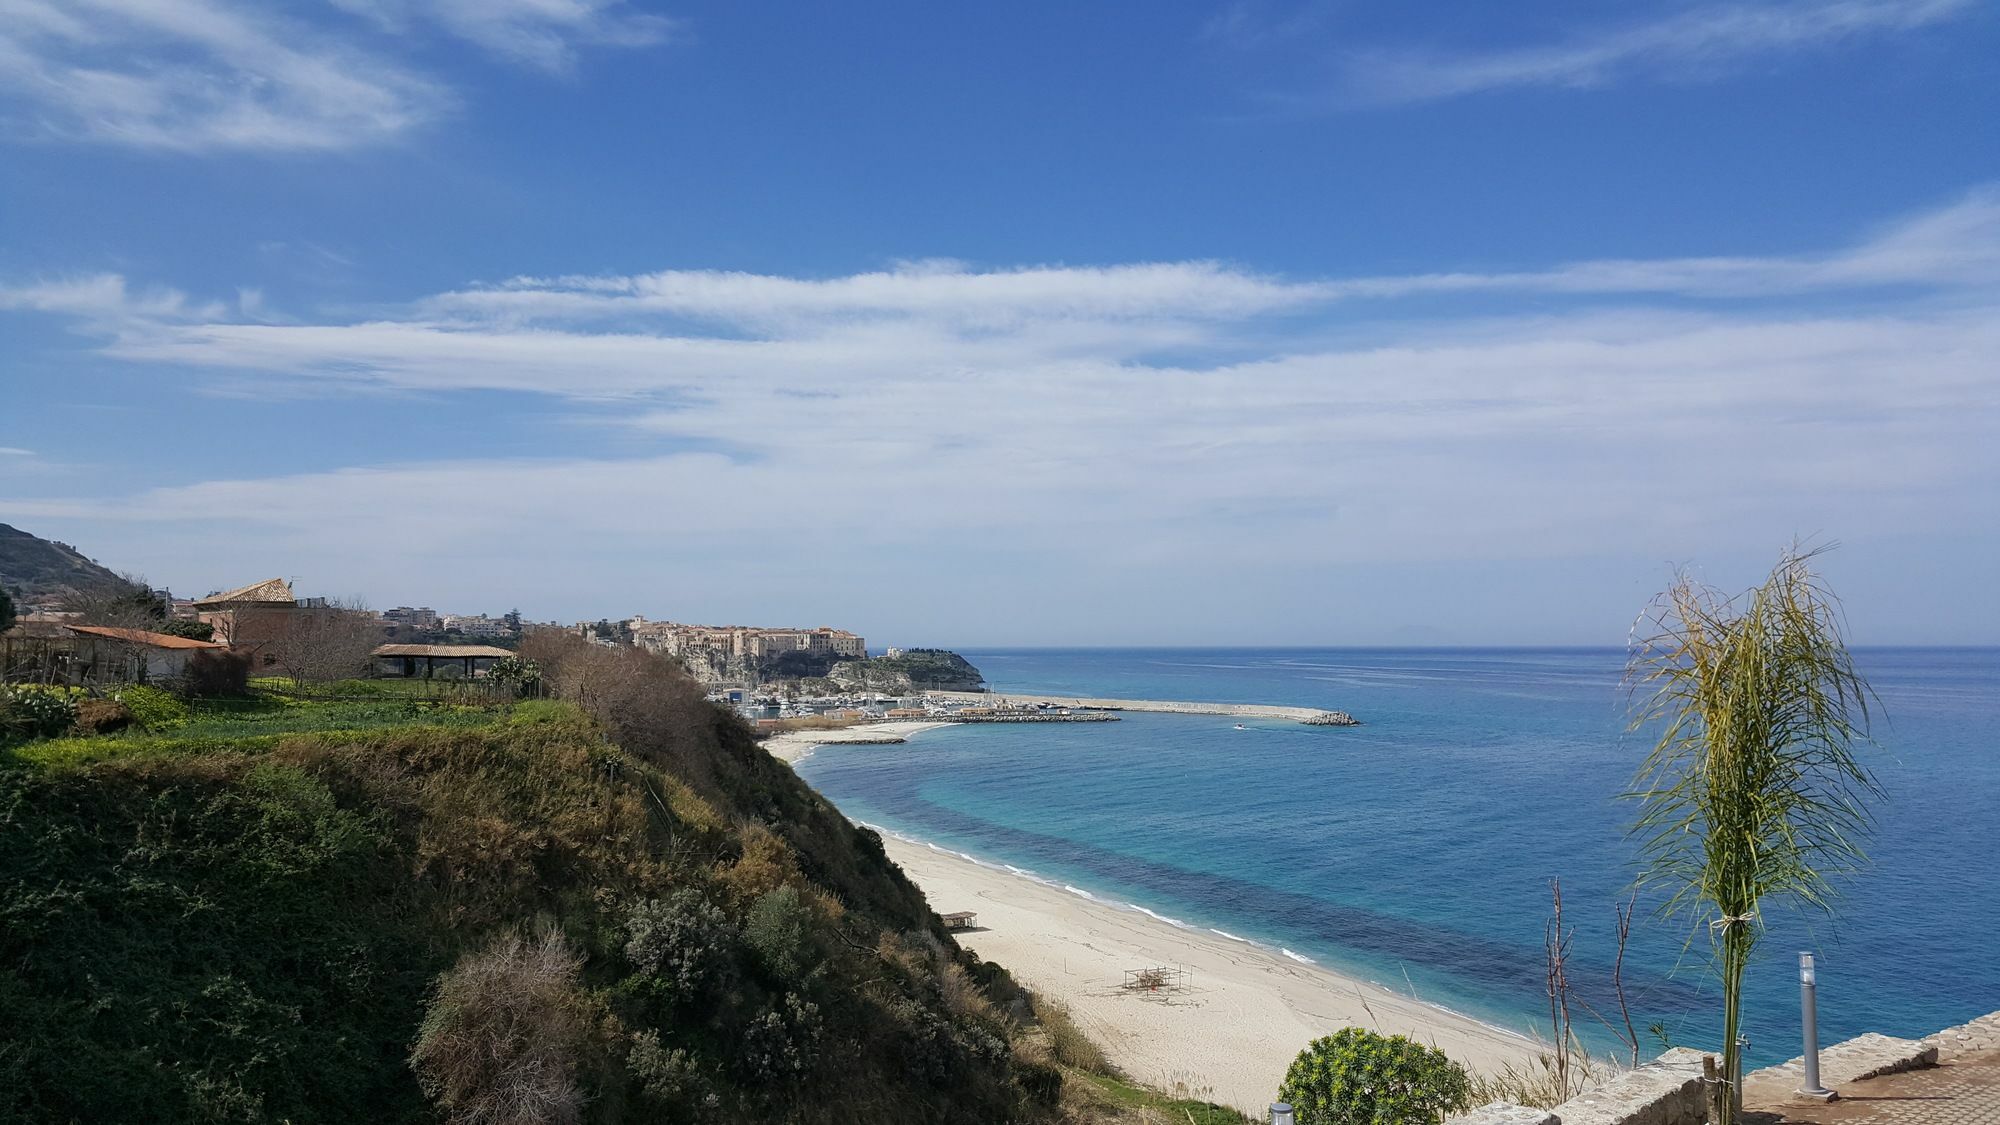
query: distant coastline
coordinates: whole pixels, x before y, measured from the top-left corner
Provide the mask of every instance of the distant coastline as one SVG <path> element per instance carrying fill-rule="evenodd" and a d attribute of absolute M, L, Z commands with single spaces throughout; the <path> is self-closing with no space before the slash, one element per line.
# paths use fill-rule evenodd
<path fill-rule="evenodd" d="M 1159 700 L 1076 697 L 992 692 L 935 691 L 927 694 L 953 702 L 985 703 L 997 706 L 1050 706 L 1077 709 L 1144 712 L 1290 720 L 1310 725 L 1359 725 L 1358 721 L 1343 711 L 1282 705 L 1194 702 Z"/>

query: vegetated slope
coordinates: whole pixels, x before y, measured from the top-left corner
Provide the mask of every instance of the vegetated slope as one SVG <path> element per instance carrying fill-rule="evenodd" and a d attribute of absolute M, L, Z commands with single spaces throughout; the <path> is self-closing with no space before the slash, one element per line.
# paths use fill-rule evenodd
<path fill-rule="evenodd" d="M 494 724 L 161 742 L 65 765 L 23 751 L 0 771 L 0 1120 L 41 1121 L 349 1121 L 988 1122 L 1044 1120 L 1061 1078 L 1054 1068 L 1016 1058 L 1008 1026 L 1027 1004 L 1003 973 L 958 949 L 871 833 L 850 824 L 663 660 L 539 637 L 529 647 L 567 703 L 525 703 Z"/>
<path fill-rule="evenodd" d="M 69 545 L 41 538 L 7 524 L 0 523 L 0 584 L 23 603 L 70 594 L 123 591 L 131 584 L 115 573 L 84 556 Z"/>
<path fill-rule="evenodd" d="M 983 676 L 977 668 L 957 653 L 940 649 L 906 649 L 895 655 L 835 664 L 827 675 L 839 686 L 902 693 L 926 690 L 977 691 L 984 685 Z"/>

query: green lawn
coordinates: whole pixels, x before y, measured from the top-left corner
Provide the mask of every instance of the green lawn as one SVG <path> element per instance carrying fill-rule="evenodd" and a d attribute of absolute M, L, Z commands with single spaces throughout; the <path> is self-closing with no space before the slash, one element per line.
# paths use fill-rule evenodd
<path fill-rule="evenodd" d="M 314 689 L 314 693 L 336 698 L 308 698 L 291 692 L 289 681 L 255 681 L 251 696 L 240 699 L 206 700 L 190 703 L 188 718 L 161 724 L 153 729 L 134 728 L 112 734 L 71 737 L 29 743 L 0 752 L 0 760 L 29 765 L 80 763 L 127 755 L 208 753 L 217 751 L 262 752 L 272 748 L 280 736 L 292 734 L 370 731 L 409 726 L 456 728 L 478 727 L 506 719 L 512 705 L 498 702 L 462 703 L 425 698 L 402 684 L 375 694 L 362 686 L 386 681 L 351 681 Z"/>

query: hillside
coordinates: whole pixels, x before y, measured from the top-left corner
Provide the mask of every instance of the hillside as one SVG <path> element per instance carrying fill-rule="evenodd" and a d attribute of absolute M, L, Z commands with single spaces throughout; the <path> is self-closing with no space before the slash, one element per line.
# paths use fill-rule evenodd
<path fill-rule="evenodd" d="M 193 708 L 146 699 L 147 731 L 33 742 L 0 752 L 0 920 L 0 1120 L 196 1122 L 714 1122 L 845 1123 L 1107 1121 L 1159 1099 L 1104 1076 L 1073 1070 L 1075 1032 L 953 941 L 871 831 L 853 826 L 665 660 L 544 634 L 528 646 L 558 700 L 422 699 L 429 684 L 355 683 L 334 701 L 278 696 Z"/>
<path fill-rule="evenodd" d="M 976 667 L 956 653 L 940 649 L 908 649 L 899 651 L 898 655 L 843 662 L 833 666 L 827 677 L 842 688 L 879 690 L 899 694 L 928 690 L 976 691 L 984 687 L 983 675 Z"/>
<path fill-rule="evenodd" d="M 7 524 L 0 523 L 0 586 L 12 593 L 18 602 L 25 604 L 72 593 L 96 593 L 122 589 L 130 585 L 117 574 L 86 557 L 67 544 L 44 539 Z"/>

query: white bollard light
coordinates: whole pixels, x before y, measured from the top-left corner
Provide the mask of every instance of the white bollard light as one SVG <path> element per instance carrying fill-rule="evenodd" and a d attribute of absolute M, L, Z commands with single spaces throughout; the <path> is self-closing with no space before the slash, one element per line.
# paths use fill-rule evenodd
<path fill-rule="evenodd" d="M 1801 984 L 1802 1024 L 1804 1079 L 1800 1093 L 1814 1098 L 1831 1099 L 1835 1093 L 1823 1087 L 1820 1076 L 1816 1010 L 1816 970 L 1814 953 L 1802 950 L 1799 954 L 1799 976 Z"/>
<path fill-rule="evenodd" d="M 1271 1104 L 1270 1111 L 1270 1125 L 1296 1125 L 1295 1113 L 1292 1106 L 1286 1103 L 1279 1102 Z"/>

